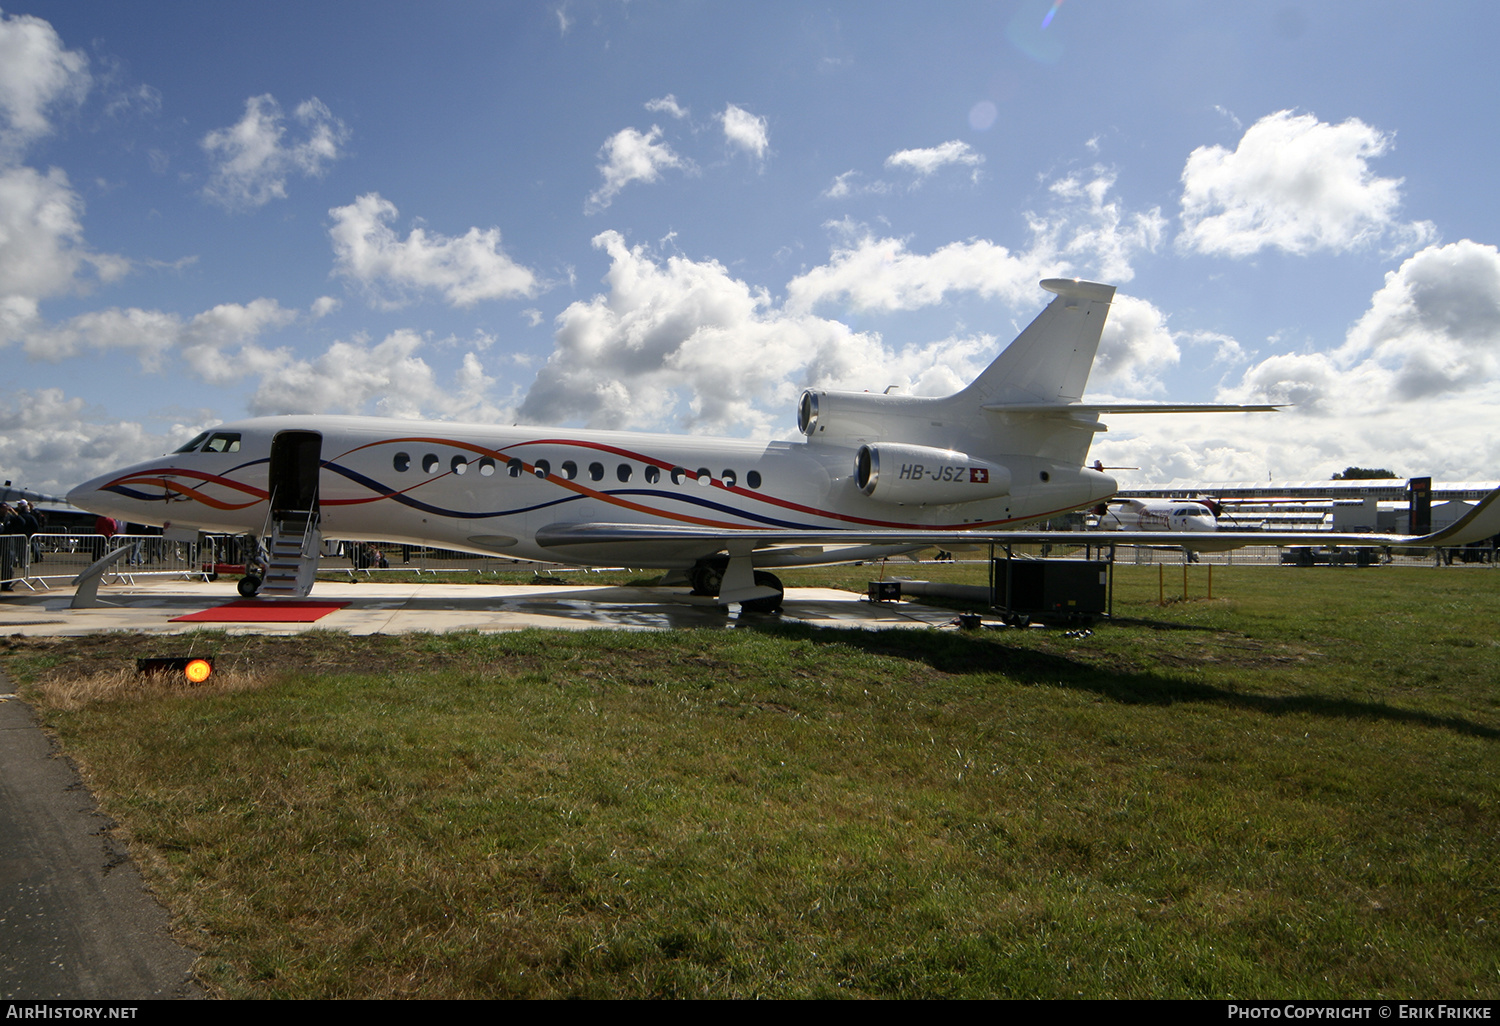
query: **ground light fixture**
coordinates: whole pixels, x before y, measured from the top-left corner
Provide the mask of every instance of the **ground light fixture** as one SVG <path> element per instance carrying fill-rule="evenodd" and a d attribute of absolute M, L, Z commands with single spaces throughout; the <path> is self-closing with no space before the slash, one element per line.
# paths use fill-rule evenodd
<path fill-rule="evenodd" d="M 180 673 L 191 683 L 196 685 L 204 682 L 211 676 L 214 670 L 212 657 L 145 657 L 137 659 L 137 674 L 154 675 L 166 673 Z"/>

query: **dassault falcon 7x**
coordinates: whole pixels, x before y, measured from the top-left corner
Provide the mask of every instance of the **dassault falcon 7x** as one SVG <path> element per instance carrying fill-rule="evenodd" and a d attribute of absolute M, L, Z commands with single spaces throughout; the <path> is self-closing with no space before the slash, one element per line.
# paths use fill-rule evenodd
<path fill-rule="evenodd" d="M 1083 464 L 1102 414 L 1273 410 L 1272 406 L 1082 404 L 1083 395 L 1115 288 L 1068 278 L 1041 282 L 1056 297 L 969 386 L 947 397 L 808 390 L 798 404 L 799 442 L 784 442 L 408 421 L 350 416 L 285 416 L 229 423 L 194 438 L 174 453 L 101 476 L 72 490 L 67 498 L 79 507 L 132 522 L 163 526 L 169 537 L 194 538 L 199 530 L 270 537 L 269 570 L 242 590 L 271 597 L 300 597 L 310 590 L 322 539 L 379 540 L 548 561 L 658 568 L 681 573 L 697 592 L 759 611 L 779 607 L 783 588 L 767 568 L 855 561 L 919 549 L 1035 539 L 1021 527 L 1103 501 L 1116 491 L 1115 479 Z M 1500 531 L 1500 506 L 1491 494 L 1474 513 L 1441 536 Z M 1418 539 L 1327 535 L 1324 544 L 1461 544 L 1436 535 Z M 1069 540 L 1128 544 L 1136 532 L 1070 532 Z M 1258 532 L 1239 544 L 1277 544 L 1278 538 Z M 1146 543 L 1181 543 L 1169 533 L 1149 532 Z"/>

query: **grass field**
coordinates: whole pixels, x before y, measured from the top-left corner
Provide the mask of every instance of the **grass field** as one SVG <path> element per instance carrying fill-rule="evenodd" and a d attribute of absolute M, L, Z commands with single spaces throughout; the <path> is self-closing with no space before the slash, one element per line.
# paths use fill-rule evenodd
<path fill-rule="evenodd" d="M 0 639 L 0 659 L 75 759 L 193 947 L 205 982 L 223 996 L 1469 997 L 1500 997 L 1500 643 L 1500 574 L 1486 568 L 1216 568 L 1211 602 L 1204 569 L 1166 571 L 1163 607 L 1155 568 L 1120 568 L 1113 621 L 1083 638 L 1047 629 L 824 631 L 771 624 L 720 631 L 260 637 L 200 633 L 179 647 L 217 654 L 220 673 L 201 688 L 138 681 L 128 669 L 149 644 L 125 635 L 60 640 Z M 787 584 L 869 580 L 866 567 L 785 574 Z"/>

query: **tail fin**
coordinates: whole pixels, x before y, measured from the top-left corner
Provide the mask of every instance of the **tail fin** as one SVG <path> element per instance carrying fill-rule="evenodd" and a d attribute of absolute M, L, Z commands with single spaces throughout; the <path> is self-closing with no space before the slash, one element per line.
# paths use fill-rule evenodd
<path fill-rule="evenodd" d="M 1004 351 L 970 385 L 952 398 L 956 401 L 981 405 L 1014 403 L 1023 404 L 1076 402 L 1081 398 L 1094 361 L 1109 307 L 1116 290 L 1114 286 L 1074 279 L 1055 278 L 1041 281 L 1041 287 L 1058 295 Z"/>

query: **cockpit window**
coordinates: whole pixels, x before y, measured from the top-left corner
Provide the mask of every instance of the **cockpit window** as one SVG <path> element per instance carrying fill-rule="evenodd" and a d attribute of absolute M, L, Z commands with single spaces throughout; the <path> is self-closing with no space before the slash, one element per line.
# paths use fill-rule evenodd
<path fill-rule="evenodd" d="M 174 454 L 191 452 L 196 450 L 209 436 L 209 432 L 204 432 L 199 434 L 178 449 L 174 450 Z"/>
<path fill-rule="evenodd" d="M 240 433 L 214 433 L 202 450 L 206 452 L 225 453 L 239 452 L 241 440 Z"/>

